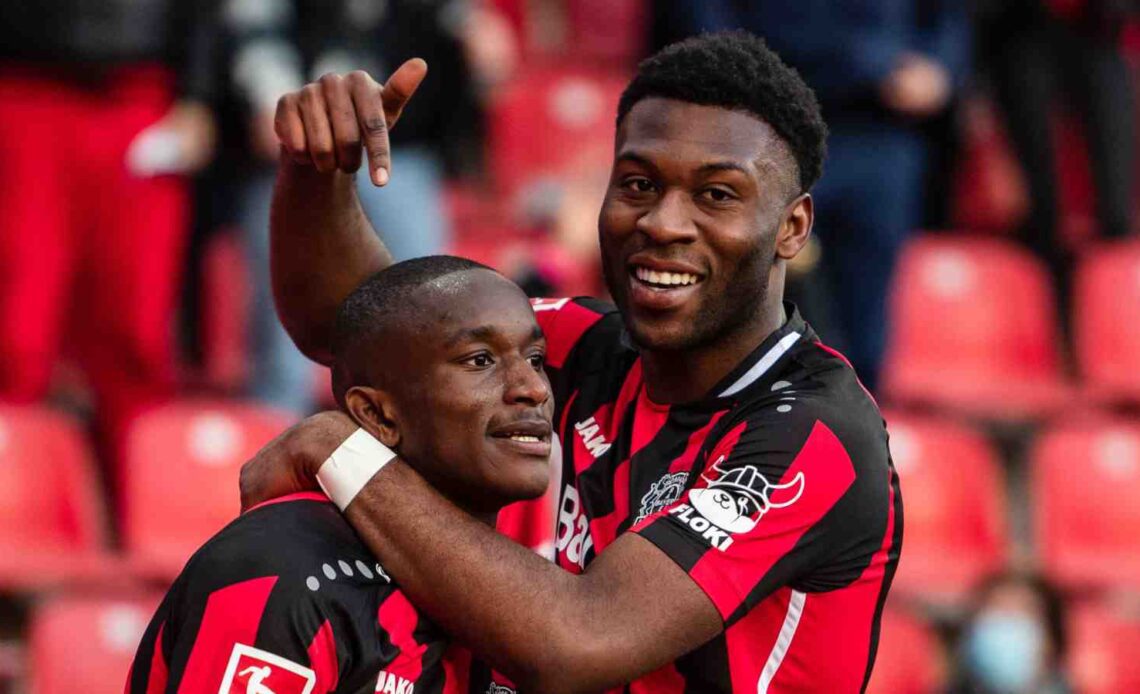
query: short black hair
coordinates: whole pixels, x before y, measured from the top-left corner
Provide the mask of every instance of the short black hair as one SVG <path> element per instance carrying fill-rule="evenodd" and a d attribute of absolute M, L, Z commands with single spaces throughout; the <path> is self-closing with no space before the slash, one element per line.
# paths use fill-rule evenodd
<path fill-rule="evenodd" d="M 672 44 L 640 63 L 635 75 L 620 97 L 616 122 L 618 126 L 635 104 L 645 98 L 658 97 L 748 112 L 769 124 L 788 145 L 796 161 L 801 192 L 809 190 L 820 177 L 826 152 L 827 131 L 816 96 L 796 70 L 788 66 L 761 38 L 743 30 L 708 33 Z"/>
<path fill-rule="evenodd" d="M 336 317 L 332 343 L 334 361 L 332 369 L 334 395 L 342 407 L 345 392 L 354 385 L 358 385 L 365 376 L 365 349 L 407 317 L 415 305 L 412 299 L 415 293 L 428 283 L 452 274 L 476 269 L 495 270 L 473 260 L 449 255 L 433 255 L 402 261 L 377 272 L 364 281 L 346 297 L 339 309 Z"/>

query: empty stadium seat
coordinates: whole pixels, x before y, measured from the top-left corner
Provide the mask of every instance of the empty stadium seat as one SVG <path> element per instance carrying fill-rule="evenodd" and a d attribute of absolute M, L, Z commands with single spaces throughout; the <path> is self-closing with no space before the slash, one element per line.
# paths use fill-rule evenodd
<path fill-rule="evenodd" d="M 43 408 L 27 406 L 0 406 L 0 512 L 0 588 L 33 589 L 68 580 L 90 578 L 97 574 L 107 560 L 105 551 L 106 517 L 86 437 L 76 422 L 63 415 Z"/>
<path fill-rule="evenodd" d="M 176 403 L 148 412 L 134 421 L 128 434 L 124 466 L 124 540 L 136 570 L 168 577 L 178 572 L 192 553 L 207 539 L 240 513 L 238 479 L 241 465 L 294 421 L 290 415 L 255 405 L 224 401 Z"/>
<path fill-rule="evenodd" d="M 77 691 L 86 694 L 121 694 L 138 644 L 159 601 L 158 596 L 139 596 L 119 599 L 70 597 L 54 600 L 36 609 L 31 618 L 28 656 L 30 675 L 30 694 L 70 694 Z"/>
<path fill-rule="evenodd" d="M 1140 589 L 1140 502 L 1140 422 L 1090 417 L 1061 424 L 1044 433 L 1037 442 L 1031 454 L 1032 495 L 1037 548 L 1046 571 L 1061 583 L 1070 586 L 1120 586 Z"/>
<path fill-rule="evenodd" d="M 1074 283 L 1073 320 L 1076 357 L 1089 395 L 1097 400 L 1140 402 L 1140 316 L 1140 243 L 1134 241 L 1126 244 L 1103 245 L 1093 250 L 1079 265 Z"/>
<path fill-rule="evenodd" d="M 927 624 L 902 611 L 888 607 L 884 612 L 882 618 L 879 644 L 874 669 L 866 690 L 867 694 L 931 694 L 940 690 L 943 679 L 944 666 L 937 636 Z"/>
<path fill-rule="evenodd" d="M 545 180 L 588 169 L 602 168 L 608 172 L 612 155 L 614 123 L 618 98 L 624 85 L 623 76 L 572 67 L 549 66 L 532 69 L 513 82 L 492 103 L 487 121 L 490 125 L 489 140 L 491 168 L 497 182 L 507 193 L 517 193 L 521 188 L 539 185 Z"/>
<path fill-rule="evenodd" d="M 893 401 L 940 406 L 993 419 L 1021 419 L 1045 415 L 1060 408 L 1072 392 L 1062 378 L 1058 349 L 1059 335 L 1049 277 L 1044 267 L 1028 252 L 1011 243 L 997 239 L 928 234 L 909 242 L 900 260 L 893 286 L 889 349 L 884 369 L 885 392 Z"/>
<path fill-rule="evenodd" d="M 1091 604 L 1078 607 L 1070 616 L 1070 646 L 1068 659 L 1069 669 L 1076 690 L 1082 694 L 1121 694 L 1140 691 L 1140 616 L 1133 605 L 1131 610 L 1108 604 Z"/>
<path fill-rule="evenodd" d="M 215 387 L 235 391 L 244 384 L 249 375 L 251 347 L 249 343 L 249 315 L 252 299 L 251 279 L 245 252 L 238 231 L 229 229 L 215 232 L 207 242 L 203 255 L 199 313 L 201 321 L 202 363 L 206 382 Z"/>
<path fill-rule="evenodd" d="M 591 59 L 630 67 L 643 54 L 649 20 L 645 0 L 570 0 L 565 4 L 569 28 L 568 46 L 570 54 L 578 58 Z"/>
<path fill-rule="evenodd" d="M 1008 538 L 1006 504 L 998 456 L 984 436 L 961 425 L 936 419 L 887 413 L 886 417 L 892 456 L 899 475 L 905 504 L 905 532 L 904 549 L 894 583 L 894 591 L 942 603 L 957 602 L 980 579 L 1003 565 L 1007 556 Z"/>

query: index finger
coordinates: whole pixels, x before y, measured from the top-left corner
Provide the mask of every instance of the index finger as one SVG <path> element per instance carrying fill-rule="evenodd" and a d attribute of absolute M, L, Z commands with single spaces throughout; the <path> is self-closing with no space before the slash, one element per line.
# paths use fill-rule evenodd
<path fill-rule="evenodd" d="M 361 139 L 367 154 L 369 174 L 373 183 L 378 186 L 386 185 L 389 176 L 390 158 L 387 124 L 382 97 L 382 87 L 363 72 L 355 72 L 348 75 L 349 91 L 360 128 Z"/>

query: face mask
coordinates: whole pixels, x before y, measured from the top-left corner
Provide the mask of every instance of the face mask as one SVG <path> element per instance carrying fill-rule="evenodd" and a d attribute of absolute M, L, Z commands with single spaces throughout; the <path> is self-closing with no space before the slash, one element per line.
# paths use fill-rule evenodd
<path fill-rule="evenodd" d="M 964 648 L 964 655 L 970 671 L 978 681 L 989 689 L 1002 694 L 1018 694 L 1028 691 L 1037 678 L 1043 661 L 1044 641 L 1042 630 L 1035 620 L 1017 612 L 992 611 L 978 616 L 968 632 Z"/>

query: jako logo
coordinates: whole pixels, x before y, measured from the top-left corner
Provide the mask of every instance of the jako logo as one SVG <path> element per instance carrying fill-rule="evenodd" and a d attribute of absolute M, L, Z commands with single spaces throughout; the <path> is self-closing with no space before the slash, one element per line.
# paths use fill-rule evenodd
<path fill-rule="evenodd" d="M 378 694 L 413 694 L 414 682 L 405 678 L 396 675 L 381 671 L 379 675 L 375 691 Z"/>
<path fill-rule="evenodd" d="M 600 427 L 596 422 L 593 416 L 575 425 L 575 429 L 578 433 L 590 454 L 596 459 L 609 450 L 610 444 L 605 440 L 600 432 Z"/>
<path fill-rule="evenodd" d="M 792 480 L 784 484 L 772 484 L 753 466 L 748 465 L 725 471 L 719 466 L 725 459 L 723 455 L 712 465 L 712 470 L 720 474 L 713 480 L 701 475 L 709 483 L 706 488 L 693 489 L 689 493 L 689 504 L 681 504 L 670 512 L 723 552 L 733 543 L 730 534 L 750 532 L 769 510 L 789 507 L 801 497 L 805 487 L 804 472 L 798 472 Z"/>

